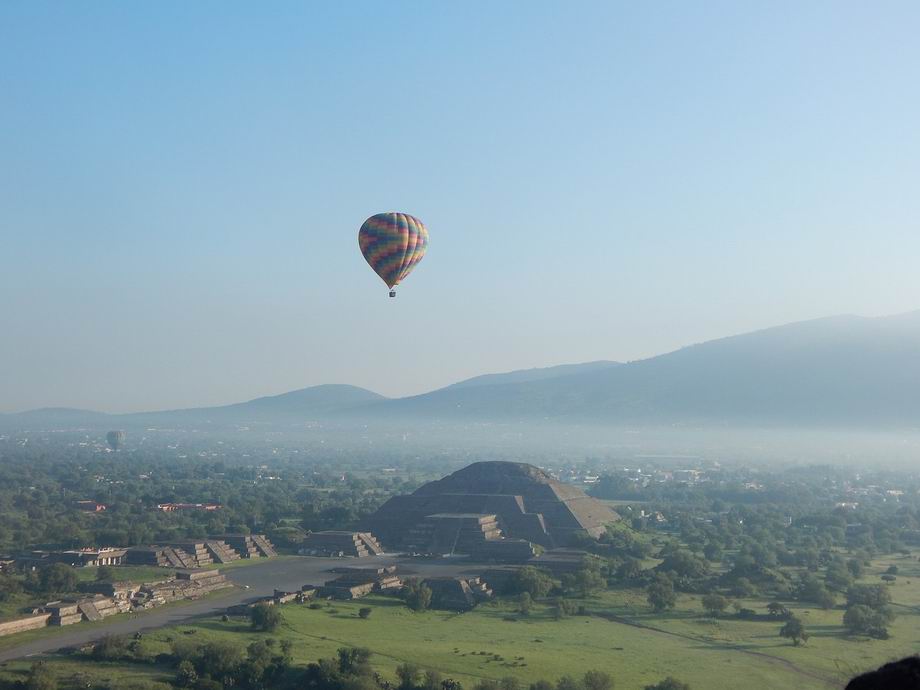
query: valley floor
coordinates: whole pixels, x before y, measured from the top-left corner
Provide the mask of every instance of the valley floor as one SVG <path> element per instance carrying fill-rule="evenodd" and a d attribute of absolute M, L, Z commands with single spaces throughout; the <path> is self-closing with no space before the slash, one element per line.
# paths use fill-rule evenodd
<path fill-rule="evenodd" d="M 681 595 L 676 609 L 660 614 L 651 612 L 640 589 L 614 589 L 582 602 L 590 615 L 555 620 L 549 606 L 537 604 L 529 616 L 518 615 L 512 602 L 492 602 L 465 614 L 434 611 L 413 614 L 396 598 L 375 596 L 352 602 L 323 602 L 319 608 L 293 604 L 283 606 L 284 623 L 272 636 L 293 641 L 294 662 L 301 664 L 334 655 L 340 646 L 366 646 L 374 652 L 373 663 L 382 675 L 392 678 L 397 665 L 407 660 L 462 681 L 467 689 L 480 679 L 513 676 L 526 683 L 541 679 L 554 680 L 564 674 L 580 676 L 588 669 L 600 669 L 613 676 L 618 690 L 638 690 L 669 675 L 689 683 L 694 690 L 795 688 L 820 690 L 842 687 L 853 674 L 920 650 L 920 568 L 916 554 L 876 560 L 864 581 L 878 583 L 878 575 L 891 564 L 898 565 L 901 574 L 890 589 L 899 616 L 891 628 L 892 638 L 885 641 L 848 637 L 841 625 L 842 607 L 827 611 L 797 604 L 790 607 L 804 622 L 811 636 L 806 646 L 796 647 L 778 636 L 779 622 L 767 620 L 742 620 L 729 614 L 715 619 L 702 614 L 698 596 Z M 214 615 L 145 633 L 142 644 L 150 657 L 169 651 L 171 638 L 188 634 L 198 642 L 221 638 L 244 646 L 267 635 L 250 631 L 247 619 L 235 617 L 226 622 Z M 175 673 L 167 665 L 90 662 L 78 656 L 50 657 L 50 664 L 61 677 L 145 679 L 169 682 Z M 0 677 L 21 677 L 31 660 L 7 663 Z M 751 599 L 739 603 L 763 614 L 767 600 Z M 357 611 L 364 606 L 373 608 L 370 618 L 360 619 Z M 246 568 L 254 577 L 257 569 Z"/>

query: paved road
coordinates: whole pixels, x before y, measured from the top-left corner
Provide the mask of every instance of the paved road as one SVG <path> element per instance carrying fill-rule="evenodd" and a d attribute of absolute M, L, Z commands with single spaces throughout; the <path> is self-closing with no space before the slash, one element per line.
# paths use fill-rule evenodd
<path fill-rule="evenodd" d="M 301 557 L 280 559 L 268 559 L 260 563 L 227 570 L 225 575 L 235 584 L 235 588 L 207 599 L 152 610 L 136 615 L 120 614 L 99 625 L 85 623 L 0 651 L 0 662 L 53 651 L 66 647 L 81 646 L 110 634 L 132 634 L 219 613 L 228 607 L 272 594 L 274 590 L 297 591 L 305 584 L 320 584 L 335 576 L 330 570 L 337 567 L 354 566 L 398 565 L 400 574 L 428 577 L 478 573 L 479 569 L 472 569 L 463 559 L 431 561 L 422 561 L 386 555 L 361 559 Z"/>

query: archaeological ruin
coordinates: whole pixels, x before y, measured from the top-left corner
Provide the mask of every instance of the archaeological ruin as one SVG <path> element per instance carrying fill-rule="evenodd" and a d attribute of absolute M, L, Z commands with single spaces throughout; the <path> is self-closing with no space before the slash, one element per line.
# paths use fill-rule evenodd
<path fill-rule="evenodd" d="M 588 496 L 578 487 L 560 482 L 541 469 L 525 463 L 501 462 L 477 462 L 442 479 L 425 484 L 412 494 L 392 498 L 367 520 L 365 527 L 371 531 L 388 551 L 447 554 L 465 554 L 491 561 L 526 561 L 534 555 L 533 545 L 554 548 L 570 545 L 579 534 L 596 537 L 603 533 L 606 525 L 619 519 L 618 515 L 602 503 Z"/>

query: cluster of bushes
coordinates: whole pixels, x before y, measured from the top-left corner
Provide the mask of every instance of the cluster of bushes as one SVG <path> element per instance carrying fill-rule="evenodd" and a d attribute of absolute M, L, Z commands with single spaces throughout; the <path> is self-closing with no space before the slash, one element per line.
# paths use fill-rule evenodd
<path fill-rule="evenodd" d="M 891 601 L 890 593 L 886 585 L 857 585 L 847 590 L 847 609 L 843 618 L 843 625 L 854 635 L 864 635 L 878 639 L 888 639 L 889 635 L 888 626 L 895 620 L 895 614 L 889 605 Z"/>
<path fill-rule="evenodd" d="M 233 686 L 255 690 L 278 685 L 290 667 L 292 643 L 284 639 L 279 645 L 275 639 L 270 638 L 253 642 L 244 650 L 234 644 L 224 641 L 212 641 L 202 645 L 179 639 L 173 641 L 171 660 L 177 669 L 174 684 L 178 687 L 199 690 L 213 690 Z"/>
<path fill-rule="evenodd" d="M 418 612 L 425 611 L 430 607 L 433 594 L 432 589 L 422 582 L 416 579 L 410 579 L 405 582 L 401 592 L 401 596 L 409 609 Z"/>
<path fill-rule="evenodd" d="M 258 603 L 250 609 L 250 622 L 253 629 L 257 631 L 266 632 L 273 632 L 283 621 L 283 616 L 280 607 L 266 603 Z"/>

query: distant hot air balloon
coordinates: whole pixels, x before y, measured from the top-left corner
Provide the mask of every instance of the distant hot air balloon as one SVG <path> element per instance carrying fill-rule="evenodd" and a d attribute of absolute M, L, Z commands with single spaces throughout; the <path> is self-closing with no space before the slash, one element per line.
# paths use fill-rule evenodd
<path fill-rule="evenodd" d="M 126 438 L 126 433 L 120 429 L 107 432 L 106 439 L 109 446 L 113 451 L 117 451 L 123 444 Z"/>
<path fill-rule="evenodd" d="M 389 296 L 395 298 L 395 287 L 410 273 L 423 257 L 428 245 L 428 232 L 425 226 L 419 219 L 405 213 L 390 212 L 373 215 L 362 224 L 358 234 L 359 246 L 366 261 L 390 289 Z"/>

